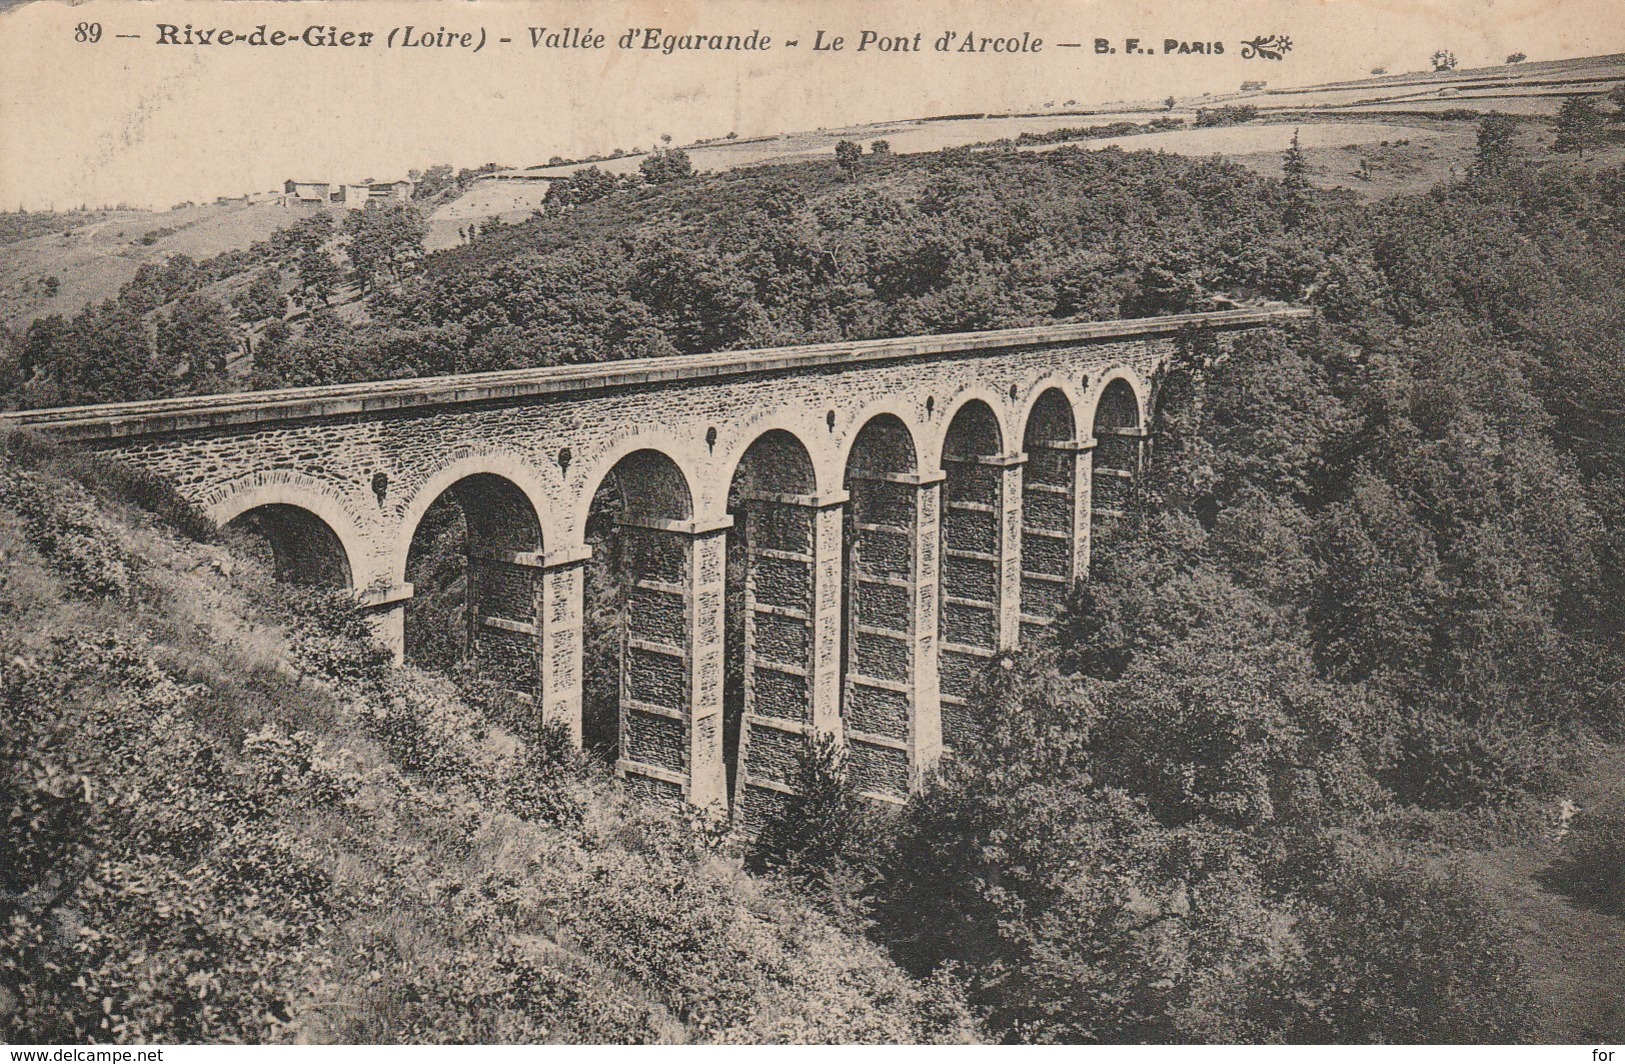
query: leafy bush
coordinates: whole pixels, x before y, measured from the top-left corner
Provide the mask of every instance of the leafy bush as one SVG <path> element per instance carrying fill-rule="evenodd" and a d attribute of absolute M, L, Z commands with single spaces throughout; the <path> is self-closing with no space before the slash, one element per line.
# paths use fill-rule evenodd
<path fill-rule="evenodd" d="M 1253 120 L 1258 116 L 1258 108 L 1252 105 L 1227 105 L 1212 109 L 1198 109 L 1194 124 L 1198 127 L 1208 127 L 1238 124 Z"/>
<path fill-rule="evenodd" d="M 117 534 L 82 488 L 43 477 L 8 464 L 0 465 L 0 497 L 7 498 L 23 522 L 25 540 L 77 594 L 89 597 L 129 598 L 134 586 L 136 562 L 118 541 Z"/>
<path fill-rule="evenodd" d="M 803 882 L 836 874 L 859 859 L 861 854 L 872 846 L 872 836 L 879 831 L 872 803 L 862 797 L 850 776 L 845 748 L 831 737 L 823 736 L 810 740 L 795 776 L 795 794 L 786 798 L 752 837 L 746 865 L 759 872 L 778 871 Z"/>

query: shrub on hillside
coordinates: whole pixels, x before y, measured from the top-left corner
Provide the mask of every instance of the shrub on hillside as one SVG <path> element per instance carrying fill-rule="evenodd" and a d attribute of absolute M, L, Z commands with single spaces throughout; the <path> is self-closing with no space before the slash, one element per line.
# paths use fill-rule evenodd
<path fill-rule="evenodd" d="M 27 587 L 0 625 L 0 905 L 0 1039 L 8 1042 L 517 1041 L 918 1041 L 975 1037 L 962 1005 L 948 982 L 917 983 L 787 890 L 746 878 L 682 817 L 623 799 L 575 755 L 557 729 L 521 727 L 516 738 L 491 719 L 518 719 L 518 705 L 492 710 L 500 693 L 485 692 L 471 705 L 447 678 L 390 668 L 347 598 L 254 583 L 235 587 L 177 543 L 178 557 L 155 565 L 119 514 L 101 514 L 93 535 L 123 542 L 133 568 L 152 573 L 156 590 L 207 600 L 233 613 L 233 631 L 256 633 L 228 647 L 167 623 L 166 594 L 136 594 L 107 609 L 78 602 L 80 573 L 46 561 L 28 542 L 17 490 L 0 491 L 0 587 Z M 28 475 L 50 521 L 57 501 L 92 506 L 81 487 L 45 471 Z"/>
<path fill-rule="evenodd" d="M 139 507 L 194 541 L 209 542 L 217 538 L 218 528 L 202 510 L 179 493 L 171 481 L 152 471 L 91 452 L 65 449 L 27 432 L 15 431 L 8 436 L 0 453 L 23 468 L 34 470 L 47 468 L 58 474 L 77 481 L 96 494 Z"/>
<path fill-rule="evenodd" d="M 1460 873 L 1430 869 L 1416 860 L 1385 855 L 1348 853 L 1336 859 L 1322 886 L 1304 895 L 1283 956 L 1246 1002 L 1248 1037 L 1298 1043 L 1499 1043 L 1520 1041 L 1532 1031 L 1533 1019 L 1524 965 L 1490 898 Z"/>
<path fill-rule="evenodd" d="M 0 466 L 0 497 L 5 497 L 23 522 L 24 539 L 77 594 L 87 597 L 128 598 L 134 586 L 135 561 L 120 541 L 119 537 L 82 487 L 21 470 L 8 463 Z"/>
<path fill-rule="evenodd" d="M 795 777 L 795 792 L 778 805 L 752 838 L 746 864 L 758 872 L 780 871 L 799 881 L 815 880 L 851 862 L 859 853 L 873 825 L 872 803 L 862 797 L 850 776 L 845 749 L 828 736 L 821 736 L 809 741 Z"/>

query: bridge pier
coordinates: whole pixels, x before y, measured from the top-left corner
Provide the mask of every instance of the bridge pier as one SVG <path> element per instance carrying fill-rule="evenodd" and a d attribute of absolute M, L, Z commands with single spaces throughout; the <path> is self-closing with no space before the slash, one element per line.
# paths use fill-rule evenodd
<path fill-rule="evenodd" d="M 622 638 L 619 774 L 638 790 L 659 798 L 684 798 L 698 807 L 727 810 L 727 793 L 723 743 L 723 651 L 726 533 L 733 518 L 708 523 L 623 515 L 618 520 L 627 599 Z"/>
<path fill-rule="evenodd" d="M 374 639 L 390 652 L 393 664 L 399 666 L 404 662 L 405 642 L 405 612 L 407 603 L 413 596 L 413 585 L 407 582 L 390 587 L 387 580 L 359 589 L 356 593 L 357 606 L 366 616 Z"/>
<path fill-rule="evenodd" d="M 759 827 L 794 790 L 795 777 L 808 741 L 817 734 L 842 738 L 840 698 L 843 512 L 849 497 L 845 491 L 816 496 L 761 492 L 743 499 L 745 571 L 744 589 L 743 702 L 734 811 L 751 830 Z"/>
<path fill-rule="evenodd" d="M 1071 588 L 1084 579 L 1089 569 L 1092 453 L 1097 443 L 1092 439 L 1083 441 L 1028 442 L 1029 461 L 1023 485 L 1022 600 L 1022 622 L 1025 629 L 1039 629 L 1054 622 Z"/>
<path fill-rule="evenodd" d="M 849 476 L 852 494 L 849 522 L 847 661 L 844 697 L 846 736 L 853 777 L 866 796 L 898 803 L 918 787 L 940 758 L 943 745 L 937 647 L 941 473 L 854 473 Z"/>
<path fill-rule="evenodd" d="M 944 455 L 947 485 L 943 529 L 942 667 L 943 741 L 947 749 L 972 738 L 974 724 L 967 716 L 967 699 L 982 668 L 1001 651 L 1013 648 L 1019 642 L 1023 469 L 1029 457 L 1025 453 L 997 455 Z"/>
<path fill-rule="evenodd" d="M 538 575 L 536 616 L 542 620 L 537 634 L 538 700 L 543 724 L 561 724 L 568 729 L 577 749 L 582 745 L 583 719 L 584 565 L 591 556 L 590 548 L 581 546 L 547 553 L 543 558 Z"/>

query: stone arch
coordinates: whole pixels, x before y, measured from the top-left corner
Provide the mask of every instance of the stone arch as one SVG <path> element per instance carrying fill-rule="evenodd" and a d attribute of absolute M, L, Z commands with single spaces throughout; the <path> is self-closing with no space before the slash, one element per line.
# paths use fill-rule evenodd
<path fill-rule="evenodd" d="M 222 529 L 249 515 L 258 513 L 264 520 L 261 528 L 275 557 L 278 580 L 318 586 L 354 587 L 367 585 L 369 554 L 366 538 L 345 499 L 333 485 L 293 471 L 275 470 L 239 478 L 221 487 L 203 501 L 202 508 Z"/>
<path fill-rule="evenodd" d="M 1002 444 L 1008 443 L 1006 450 L 1011 448 L 1016 437 L 1014 429 L 1008 422 L 1009 404 L 1007 398 L 984 386 L 976 385 L 961 389 L 938 407 L 938 421 L 942 427 L 933 437 L 930 457 L 933 462 L 932 468 L 939 470 L 949 442 L 947 435 L 966 408 L 978 404 L 990 414 L 992 423 L 997 429 L 997 435 Z"/>
<path fill-rule="evenodd" d="M 925 455 L 921 440 L 928 432 L 928 424 L 920 421 L 918 406 L 902 397 L 894 397 L 867 405 L 846 423 L 842 431 L 841 444 L 836 455 L 835 474 L 839 479 L 836 484 L 843 488 L 849 486 L 854 456 L 858 454 L 860 443 L 872 447 L 877 441 L 877 437 L 864 435 L 877 426 L 901 449 L 902 442 L 906 441 L 907 462 L 906 471 L 914 473 L 929 472 L 936 468 L 922 465 Z"/>
<path fill-rule="evenodd" d="M 724 473 L 723 484 L 730 491 L 741 475 L 748 475 L 754 482 L 745 486 L 750 490 L 780 494 L 815 495 L 820 488 L 817 464 L 801 433 L 779 425 L 762 427 L 738 453 L 727 458 L 722 467 Z"/>
<path fill-rule="evenodd" d="M 767 416 L 754 419 L 743 429 L 733 433 L 733 448 L 721 458 L 720 491 L 728 492 L 749 458 L 760 455 L 762 444 L 774 449 L 796 462 L 795 477 L 804 482 L 803 487 L 781 489 L 789 494 L 811 495 L 831 490 L 829 467 L 832 463 L 827 445 L 822 449 L 825 461 L 820 461 L 808 439 L 817 440 L 817 434 L 793 417 Z"/>
<path fill-rule="evenodd" d="M 1023 432 L 1022 445 L 1025 451 L 1035 444 L 1051 444 L 1077 441 L 1076 403 L 1061 385 L 1052 383 L 1035 390 L 1022 415 Z"/>
<path fill-rule="evenodd" d="M 805 417 L 774 410 L 767 413 L 756 415 L 726 430 L 717 465 L 722 475 L 717 478 L 719 491 L 727 491 L 747 453 L 765 437 L 775 432 L 781 432 L 795 439 L 808 456 L 813 472 L 813 484 L 808 493 L 821 493 L 838 489 L 840 480 L 838 447 L 834 434 L 821 415 L 814 421 Z"/>
<path fill-rule="evenodd" d="M 412 540 L 427 510 L 449 490 L 462 481 L 479 476 L 495 477 L 512 485 L 526 500 L 537 523 L 537 532 L 550 546 L 557 537 L 545 479 L 536 467 L 518 455 L 498 449 L 460 448 L 423 480 L 399 509 L 398 529 L 391 557 L 390 570 L 396 583 L 404 582 Z M 531 550 L 542 550 L 540 543 Z"/>
<path fill-rule="evenodd" d="M 1024 396 L 1017 414 L 1017 423 L 1022 429 L 1022 438 L 1025 444 L 1036 408 L 1040 402 L 1054 403 L 1055 392 L 1064 401 L 1075 432 L 1079 432 L 1078 426 L 1085 424 L 1082 415 L 1086 405 L 1083 395 L 1074 381 L 1055 375 L 1050 375 L 1035 381 Z M 1079 436 L 1075 435 L 1071 439 L 1078 440 Z"/>
<path fill-rule="evenodd" d="M 843 481 L 848 488 L 855 475 L 870 474 L 917 474 L 921 471 L 920 452 L 914 432 L 904 417 L 890 411 L 878 411 L 867 417 L 853 434 L 843 456 Z"/>
<path fill-rule="evenodd" d="M 1143 427 L 1147 415 L 1150 389 L 1146 381 L 1126 366 L 1117 366 L 1103 374 L 1086 411 L 1087 417 L 1081 421 L 1092 429 L 1102 423 L 1103 406 L 1109 427 L 1122 427 L 1116 423 L 1132 412 L 1132 427 Z"/>
<path fill-rule="evenodd" d="M 1005 443 L 1009 435 L 995 405 L 980 396 L 965 396 L 956 405 L 951 415 L 947 419 L 938 456 L 940 462 L 946 464 L 957 458 L 972 457 L 995 457 L 1005 453 Z"/>
<path fill-rule="evenodd" d="M 615 473 L 632 479 L 621 481 L 622 503 L 626 495 L 649 496 L 654 504 L 643 512 L 669 520 L 693 520 L 698 496 L 692 487 L 698 482 L 689 463 L 669 446 L 670 438 L 651 432 L 639 432 L 630 435 L 599 456 L 579 481 L 580 489 L 575 498 L 576 512 L 567 524 L 572 534 L 571 545 L 585 542 L 593 500 Z"/>
<path fill-rule="evenodd" d="M 692 482 L 675 460 L 662 450 L 642 447 L 623 456 L 610 468 L 598 485 L 599 490 L 614 482 L 625 512 L 667 521 L 688 521 L 694 517 L 694 496 L 691 486 Z"/>

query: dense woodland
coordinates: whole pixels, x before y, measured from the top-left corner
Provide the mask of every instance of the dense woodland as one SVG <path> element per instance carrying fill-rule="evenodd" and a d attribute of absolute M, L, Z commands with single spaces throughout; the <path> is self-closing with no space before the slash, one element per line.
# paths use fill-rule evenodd
<path fill-rule="evenodd" d="M 314 217 L 243 254 L 149 271 L 116 300 L 12 337 L 0 385 L 20 405 L 427 374 L 1163 313 L 1279 298 L 1316 308 L 1315 320 L 1220 349 L 1192 342 L 1161 383 L 1155 453 L 1127 517 L 1099 531 L 1092 573 L 1050 638 L 990 667 L 974 709 L 983 731 L 900 813 L 871 808 L 852 791 L 838 750 L 812 750 L 797 803 L 754 841 L 687 814 L 628 804 L 593 757 L 574 754 L 457 666 L 456 628 L 459 513 L 432 510 L 412 580 L 425 590 L 410 648 L 426 669 L 387 670 L 333 602 L 286 595 L 159 484 L 16 437 L 0 467 L 0 640 L 6 867 L 0 870 L 0 1021 L 8 1041 L 264 1039 L 1235 1041 L 1619 1041 L 1625 1020 L 1617 989 L 1578 1011 L 1541 971 L 1526 930 L 1507 920 L 1485 854 L 1538 852 L 1550 891 L 1625 935 L 1625 181 L 1625 169 L 1522 159 L 1502 123 L 1487 119 L 1474 171 L 1425 195 L 1372 206 L 1314 188 L 1296 150 L 1278 181 L 1220 162 L 1112 150 L 868 155 L 725 174 L 572 179 L 538 217 L 425 258 L 412 212 L 364 212 L 340 231 Z"/>

